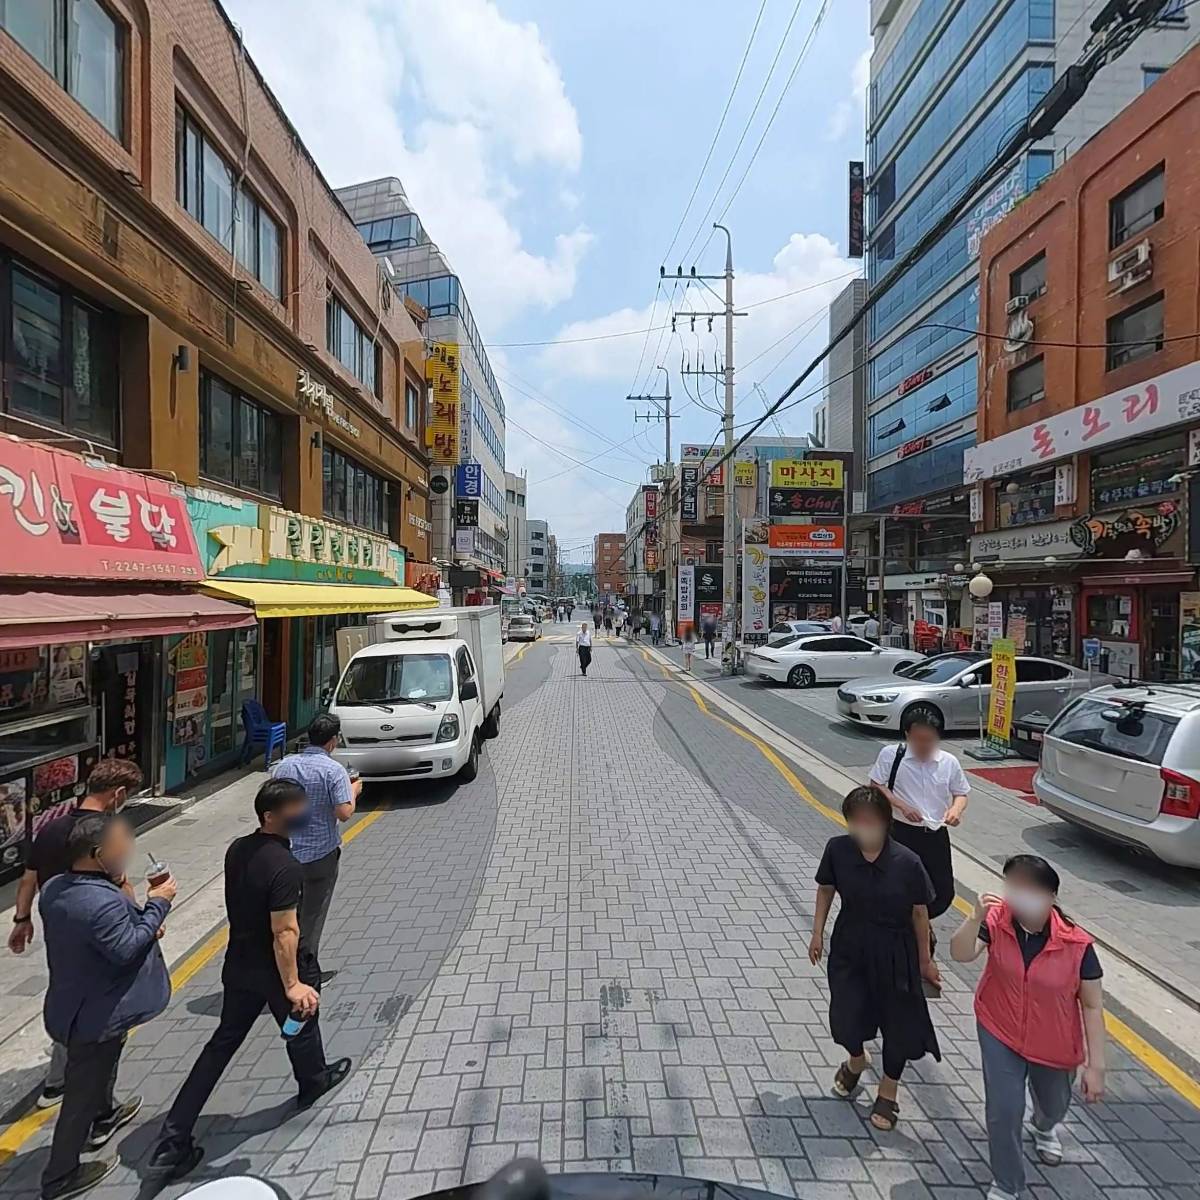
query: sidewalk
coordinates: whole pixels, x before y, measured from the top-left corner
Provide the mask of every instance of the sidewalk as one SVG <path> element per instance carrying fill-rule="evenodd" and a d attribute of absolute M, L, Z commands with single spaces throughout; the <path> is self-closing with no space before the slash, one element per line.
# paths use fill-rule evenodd
<path fill-rule="evenodd" d="M 702 710 L 691 694 L 620 642 L 599 641 L 588 678 L 579 678 L 570 644 L 537 644 L 513 665 L 502 736 L 490 744 L 474 784 L 400 792 L 347 847 L 322 955 L 340 973 L 324 992 L 322 1021 L 330 1053 L 356 1056 L 355 1076 L 331 1101 L 298 1116 L 288 1107 L 293 1089 L 276 1029 L 263 1020 L 225 1078 L 198 1130 L 209 1157 L 189 1184 L 244 1170 L 276 1179 L 293 1196 L 396 1199 L 481 1178 L 515 1155 L 537 1155 L 554 1171 L 644 1171 L 734 1181 L 812 1200 L 967 1200 L 987 1186 L 981 1084 L 971 1005 L 975 974 L 944 963 L 945 995 L 933 1010 L 944 1058 L 911 1067 L 902 1090 L 902 1123 L 889 1135 L 866 1123 L 867 1096 L 850 1103 L 829 1098 L 829 1081 L 842 1054 L 827 1039 L 825 977 L 806 960 L 815 864 L 834 827 L 748 738 Z M 1065 1132 L 1067 1163 L 1055 1170 L 1029 1166 L 1033 1200 L 1182 1200 L 1195 1197 L 1200 1160 L 1200 1114 L 1119 1048 L 1111 1046 L 1108 1101 L 1072 1111 Z M 146 1095 L 145 1115 L 118 1141 L 122 1165 L 97 1200 L 135 1195 L 138 1167 L 165 1109 L 215 1021 L 219 955 L 178 990 L 167 1013 L 135 1034 L 124 1059 L 121 1087 Z M 16 1200 L 32 1200 L 49 1127 L 36 1131 L 0 1171 L 0 1191 Z"/>

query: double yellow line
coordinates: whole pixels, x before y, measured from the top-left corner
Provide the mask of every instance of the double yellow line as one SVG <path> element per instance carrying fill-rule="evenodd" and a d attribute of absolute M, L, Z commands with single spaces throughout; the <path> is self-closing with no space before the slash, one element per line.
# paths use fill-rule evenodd
<path fill-rule="evenodd" d="M 1105 1010 L 1106 1029 L 1111 1037 L 1149 1070 L 1195 1107 L 1200 1109 L 1200 1082 L 1182 1070 L 1117 1016 Z M 755 747 L 778 772 L 795 792 L 816 812 L 839 826 L 846 826 L 841 813 L 818 800 L 774 749 L 756 735 L 712 711 L 694 685 L 689 682 L 684 685 L 701 712 Z M 956 894 L 952 905 L 965 916 L 973 914 L 974 906 Z M 642 657 L 657 666 L 670 679 L 673 675 L 665 665 L 642 648 Z"/>
<path fill-rule="evenodd" d="M 226 947 L 229 936 L 228 924 L 224 924 L 211 933 L 201 944 L 179 963 L 170 976 L 173 994 L 181 989 Z M 34 1134 L 52 1119 L 59 1112 L 56 1107 L 48 1109 L 34 1109 L 8 1126 L 0 1135 L 0 1167 L 4 1166 Z M 364 814 L 343 833 L 343 844 L 349 843 L 377 821 L 385 810 L 375 810 Z"/>

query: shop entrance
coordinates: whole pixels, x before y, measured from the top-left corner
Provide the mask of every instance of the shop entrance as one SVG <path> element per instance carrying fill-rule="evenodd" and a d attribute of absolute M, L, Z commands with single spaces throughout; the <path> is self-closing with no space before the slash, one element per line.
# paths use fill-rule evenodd
<path fill-rule="evenodd" d="M 1146 613 L 1148 618 L 1147 669 L 1149 679 L 1161 681 L 1176 680 L 1181 678 L 1179 630 L 1180 606 L 1178 589 L 1149 589 L 1145 596 Z"/>
<path fill-rule="evenodd" d="M 93 650 L 93 695 L 96 704 L 102 756 L 135 761 L 142 770 L 147 787 L 154 787 L 153 720 L 157 695 L 155 643 L 148 639 L 131 642 L 100 645 Z"/>

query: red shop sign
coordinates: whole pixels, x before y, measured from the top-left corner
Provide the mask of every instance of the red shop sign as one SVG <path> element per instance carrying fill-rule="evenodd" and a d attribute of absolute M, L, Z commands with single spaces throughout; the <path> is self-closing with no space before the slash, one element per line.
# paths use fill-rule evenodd
<path fill-rule="evenodd" d="M 127 579 L 185 582 L 203 579 L 204 567 L 196 545 L 181 486 L 124 469 L 90 464 L 78 455 L 2 435 L 0 439 L 0 544 L 6 549 L 0 573 L 51 578 Z"/>
<path fill-rule="evenodd" d="M 932 367 L 927 367 L 906 377 L 898 387 L 898 395 L 902 395 L 933 378 L 934 371 Z"/>
<path fill-rule="evenodd" d="M 927 435 L 925 436 L 913 439 L 902 444 L 898 452 L 898 457 L 902 459 L 921 452 L 929 448 L 932 443 L 931 437 Z"/>

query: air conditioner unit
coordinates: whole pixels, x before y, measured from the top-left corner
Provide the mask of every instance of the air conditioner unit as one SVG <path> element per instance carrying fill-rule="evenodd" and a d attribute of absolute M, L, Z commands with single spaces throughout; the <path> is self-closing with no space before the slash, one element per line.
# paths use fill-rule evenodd
<path fill-rule="evenodd" d="M 1152 272 L 1152 249 L 1150 241 L 1146 239 L 1110 260 L 1108 267 L 1108 282 L 1117 285 L 1118 291 L 1131 284 L 1126 282 L 1130 276 L 1134 276 L 1134 282 L 1140 281 Z"/>
<path fill-rule="evenodd" d="M 1004 347 L 1006 353 L 1015 353 L 1026 348 L 1028 344 L 1033 338 L 1034 328 L 1033 322 L 1026 312 L 1022 311 L 1012 317 L 1008 325 Z"/>
<path fill-rule="evenodd" d="M 1030 302 L 1030 297 L 1026 294 L 1020 294 L 1012 297 L 1006 304 L 1005 310 L 1007 315 L 1011 316 L 1027 308 Z"/>

